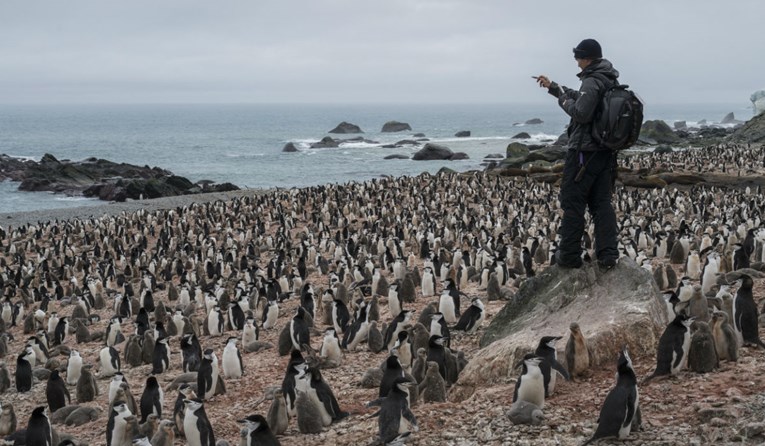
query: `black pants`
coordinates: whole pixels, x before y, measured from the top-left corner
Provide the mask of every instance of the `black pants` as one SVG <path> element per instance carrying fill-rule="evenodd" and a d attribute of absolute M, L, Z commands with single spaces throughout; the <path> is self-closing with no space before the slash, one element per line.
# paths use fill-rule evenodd
<path fill-rule="evenodd" d="M 567 154 L 560 191 L 560 205 L 564 212 L 559 231 L 561 238 L 559 248 L 562 262 L 575 265 L 582 252 L 582 239 L 585 228 L 585 208 L 589 206 L 589 211 L 593 218 L 595 229 L 595 246 L 597 259 L 618 259 L 616 215 L 611 201 L 612 195 L 613 177 L 616 173 L 616 154 L 609 151 L 587 152 L 578 152 L 574 149 L 570 149 Z M 587 165 L 579 182 L 574 180 L 583 164 Z"/>

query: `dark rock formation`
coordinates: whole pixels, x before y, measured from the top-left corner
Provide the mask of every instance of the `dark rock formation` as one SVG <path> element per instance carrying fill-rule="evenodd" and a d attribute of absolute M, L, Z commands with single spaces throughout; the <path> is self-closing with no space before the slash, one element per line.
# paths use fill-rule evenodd
<path fill-rule="evenodd" d="M 341 142 L 338 140 L 336 140 L 331 137 L 327 136 L 327 137 L 322 138 L 322 140 L 316 143 L 311 143 L 309 147 L 312 149 L 327 148 L 337 148 Z"/>
<path fill-rule="evenodd" d="M 464 131 L 459 131 L 453 136 L 458 137 L 470 137 L 471 135 L 471 131 L 463 130 Z"/>
<path fill-rule="evenodd" d="M 117 163 L 92 157 L 80 162 L 60 161 L 50 154 L 45 154 L 39 163 L 32 161 L 22 161 L 0 154 L 0 180 L 20 181 L 19 189 L 29 191 L 46 191 L 91 197 L 112 201 L 123 201 L 129 199 L 166 197 L 201 192 L 211 192 L 227 190 L 239 190 L 236 186 L 229 184 L 216 185 L 208 181 L 201 185 L 194 185 L 188 179 L 174 175 L 169 171 L 157 167 L 137 166 L 125 163 Z"/>
<path fill-rule="evenodd" d="M 464 152 L 456 152 L 448 159 L 452 161 L 459 160 L 464 160 L 469 159 L 469 156 Z"/>
<path fill-rule="evenodd" d="M 642 128 L 641 127 L 640 139 L 648 139 L 653 140 L 660 144 L 670 144 L 678 142 L 679 138 L 672 130 L 667 123 L 661 120 L 655 120 L 653 121 L 648 121 L 644 122 Z"/>
<path fill-rule="evenodd" d="M 538 125 L 543 123 L 543 121 L 539 118 L 533 118 L 528 120 L 524 123 L 527 125 Z"/>
<path fill-rule="evenodd" d="M 665 145 L 660 145 L 655 148 L 653 152 L 656 154 L 659 154 L 672 153 L 673 151 L 672 147 Z"/>
<path fill-rule="evenodd" d="M 733 124 L 741 122 L 741 121 L 736 120 L 733 112 L 729 112 L 721 121 L 721 124 Z"/>
<path fill-rule="evenodd" d="M 521 132 L 512 137 L 512 139 L 529 139 L 530 137 L 531 136 L 527 133 L 525 132 Z"/>
<path fill-rule="evenodd" d="M 382 128 L 381 132 L 386 133 L 398 132 L 403 131 L 411 131 L 412 129 L 408 123 L 404 123 L 396 121 L 389 121 L 384 124 Z"/>
<path fill-rule="evenodd" d="M 528 163 L 536 161 L 546 161 L 551 163 L 557 161 L 565 159 L 567 151 L 565 148 L 554 146 L 550 146 L 537 150 L 528 152 L 526 155 L 520 155 L 507 158 L 500 163 L 502 167 L 519 168 Z"/>
<path fill-rule="evenodd" d="M 450 160 L 454 154 L 448 147 L 436 144 L 431 143 L 427 143 L 422 149 L 415 153 L 412 159 L 415 160 Z"/>
<path fill-rule="evenodd" d="M 364 133 L 359 126 L 344 121 L 339 124 L 333 129 L 327 133 L 342 134 L 349 134 Z"/>
<path fill-rule="evenodd" d="M 760 143 L 765 142 L 765 113 L 763 113 L 754 117 L 733 132 L 732 138 L 737 141 L 753 143 Z"/>
<path fill-rule="evenodd" d="M 405 159 L 409 159 L 409 156 L 401 154 L 394 154 L 384 157 L 385 160 L 392 160 Z"/>
<path fill-rule="evenodd" d="M 299 152 L 298 148 L 296 147 L 294 143 L 290 142 L 289 142 L 283 147 L 282 152 L 286 152 L 290 153 L 295 152 Z"/>
<path fill-rule="evenodd" d="M 416 133 L 412 135 L 414 138 L 424 138 L 426 135 L 423 133 Z"/>
<path fill-rule="evenodd" d="M 526 157 L 529 153 L 529 149 L 526 145 L 517 142 L 513 142 L 508 145 L 506 151 L 506 157 L 510 158 L 519 157 Z"/>
<path fill-rule="evenodd" d="M 687 125 L 686 121 L 677 121 L 675 122 L 674 123 L 674 128 L 677 130 L 687 129 Z"/>

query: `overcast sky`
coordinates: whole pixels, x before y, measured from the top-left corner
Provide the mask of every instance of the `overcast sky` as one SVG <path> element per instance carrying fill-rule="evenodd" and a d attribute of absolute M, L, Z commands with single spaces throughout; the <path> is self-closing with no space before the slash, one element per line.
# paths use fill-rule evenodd
<path fill-rule="evenodd" d="M 571 87 L 578 87 L 577 70 L 571 49 L 583 38 L 599 39 L 606 56 L 622 74 L 622 81 L 631 85 L 649 103 L 748 103 L 749 94 L 765 87 L 764 31 L 765 0 L 708 1 L 700 0 L 587 1 L 435 0 L 170 0 L 1 0 L 0 5 L 0 103 L 207 103 L 211 102 L 424 103 L 540 102 L 549 100 L 529 76 L 543 74 Z"/>

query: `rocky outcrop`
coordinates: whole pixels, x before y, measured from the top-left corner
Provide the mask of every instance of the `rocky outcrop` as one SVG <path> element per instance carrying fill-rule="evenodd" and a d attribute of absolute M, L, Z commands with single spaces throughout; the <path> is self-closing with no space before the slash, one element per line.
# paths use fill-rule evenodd
<path fill-rule="evenodd" d="M 765 113 L 755 116 L 733 132 L 732 138 L 736 141 L 754 143 L 760 143 L 765 142 Z"/>
<path fill-rule="evenodd" d="M 319 142 L 311 143 L 309 147 L 312 149 L 331 148 L 335 148 L 339 147 L 340 141 L 328 136 L 323 138 Z"/>
<path fill-rule="evenodd" d="M 670 144 L 678 142 L 679 138 L 673 131 L 666 122 L 659 120 L 645 121 L 641 127 L 640 140 L 651 140 L 661 144 Z"/>
<path fill-rule="evenodd" d="M 409 159 L 409 156 L 401 154 L 394 154 L 384 157 L 385 160 L 394 160 L 405 159 Z"/>
<path fill-rule="evenodd" d="M 92 158 L 77 162 L 65 160 L 60 161 L 50 154 L 45 154 L 39 163 L 32 161 L 22 161 L 0 154 L 0 180 L 20 181 L 19 189 L 27 191 L 45 191 L 98 198 L 111 201 L 123 201 L 127 199 L 154 198 L 204 192 L 212 192 L 238 190 L 238 187 L 228 183 L 217 185 L 209 181 L 204 181 L 195 185 L 186 178 L 174 175 L 169 171 L 157 167 L 139 166 L 123 163 L 115 163 L 104 159 Z"/>
<path fill-rule="evenodd" d="M 721 121 L 721 124 L 738 124 L 743 122 L 736 119 L 735 120 L 735 116 L 733 112 L 729 112 L 726 116 L 725 115 Z"/>
<path fill-rule="evenodd" d="M 751 95 L 750 99 L 753 104 L 754 114 L 757 115 L 762 114 L 765 110 L 765 90 L 760 90 L 755 92 Z"/>
<path fill-rule="evenodd" d="M 327 133 L 340 134 L 349 134 L 364 133 L 359 126 L 344 121 L 339 124 L 333 129 Z"/>
<path fill-rule="evenodd" d="M 445 146 L 440 145 L 431 143 L 427 143 L 424 147 L 413 155 L 412 160 L 450 160 L 454 153 L 452 150 Z"/>
<path fill-rule="evenodd" d="M 549 146 L 538 150 L 530 151 L 526 154 L 507 158 L 501 162 L 501 166 L 515 168 L 519 168 L 530 162 L 539 161 L 545 161 L 551 163 L 565 159 L 567 151 L 565 148 L 556 146 Z"/>
<path fill-rule="evenodd" d="M 453 136 L 462 138 L 463 137 L 470 137 L 471 135 L 471 131 L 463 130 L 464 131 L 459 131 Z"/>
<path fill-rule="evenodd" d="M 282 148 L 282 152 L 292 153 L 296 152 L 300 152 L 299 151 L 295 144 L 291 142 L 289 142 Z"/>
<path fill-rule="evenodd" d="M 387 121 L 383 126 L 381 132 L 385 133 L 389 133 L 405 131 L 410 131 L 412 130 L 411 126 L 407 123 L 400 122 L 396 121 Z"/>
<path fill-rule="evenodd" d="M 543 124 L 543 121 L 539 118 L 533 118 L 526 121 L 525 122 L 526 125 L 538 125 Z"/>
<path fill-rule="evenodd" d="M 506 158 L 524 157 L 529 154 L 529 148 L 525 144 L 514 142 L 508 145 L 506 149 Z"/>
<path fill-rule="evenodd" d="M 467 153 L 463 152 L 456 152 L 448 159 L 452 161 L 460 160 L 464 160 L 469 159 L 469 157 Z"/>
<path fill-rule="evenodd" d="M 625 344 L 635 356 L 654 353 L 658 337 L 667 323 L 666 306 L 650 273 L 636 265 L 630 258 L 622 258 L 614 269 L 602 273 L 597 266 L 588 263 L 580 269 L 571 270 L 553 266 L 524 282 L 508 304 L 496 315 L 485 331 L 480 342 L 482 348 L 473 356 L 450 393 L 450 399 L 460 401 L 470 397 L 477 388 L 503 381 L 517 374 L 513 367 L 527 353 L 533 351 L 542 336 L 568 336 L 569 325 L 576 321 L 587 338 L 593 368 L 612 363 L 617 350 Z M 559 343 L 559 357 L 563 357 L 564 341 Z"/>
<path fill-rule="evenodd" d="M 526 132 L 520 132 L 512 137 L 512 139 L 530 139 L 530 134 Z"/>

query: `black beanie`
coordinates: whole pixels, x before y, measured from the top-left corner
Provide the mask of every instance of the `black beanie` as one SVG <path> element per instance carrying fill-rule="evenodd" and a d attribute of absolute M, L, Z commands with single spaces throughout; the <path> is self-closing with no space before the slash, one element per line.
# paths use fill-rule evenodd
<path fill-rule="evenodd" d="M 602 58 L 602 52 L 600 44 L 596 40 L 592 39 L 585 39 L 580 42 L 574 49 L 573 47 L 574 57 L 578 59 L 598 59 Z"/>

